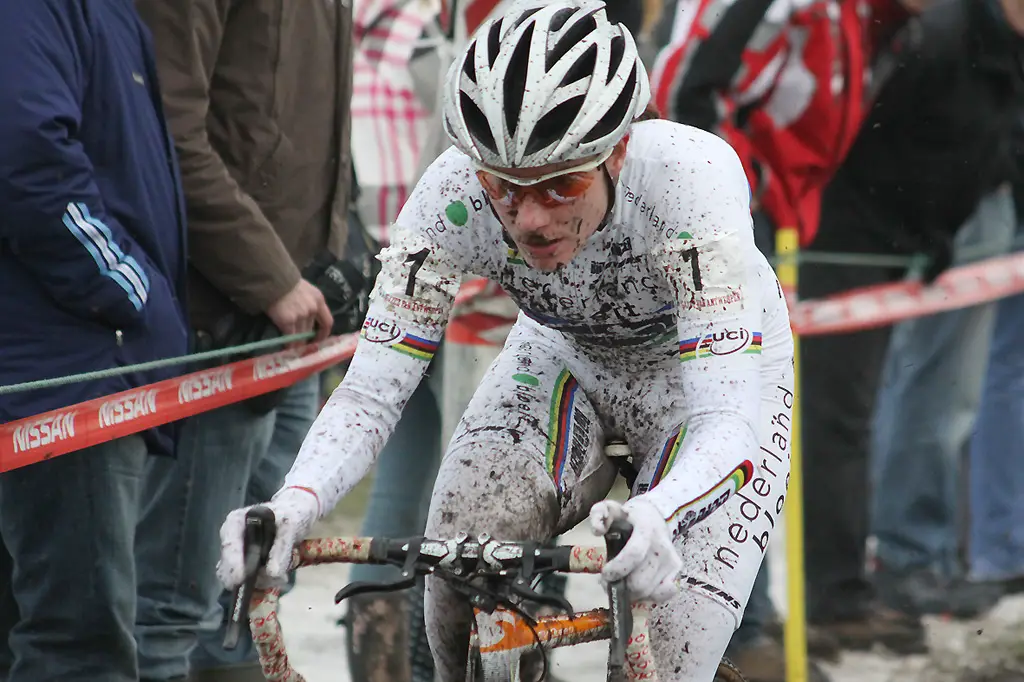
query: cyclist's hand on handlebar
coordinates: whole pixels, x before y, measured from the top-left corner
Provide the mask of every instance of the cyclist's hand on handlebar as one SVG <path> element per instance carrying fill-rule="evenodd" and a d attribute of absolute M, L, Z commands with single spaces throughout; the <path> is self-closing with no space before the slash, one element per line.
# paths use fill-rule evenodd
<path fill-rule="evenodd" d="M 604 535 L 614 520 L 624 517 L 634 527 L 630 538 L 621 552 L 604 566 L 601 575 L 602 582 L 607 583 L 625 579 L 632 600 L 662 602 L 670 601 L 678 592 L 675 581 L 682 567 L 682 562 L 673 546 L 667 524 L 659 511 L 651 504 L 641 498 L 635 498 L 623 504 L 609 500 L 597 503 L 591 509 L 589 519 L 595 535 Z"/>
<path fill-rule="evenodd" d="M 258 585 L 262 588 L 283 586 L 286 582 L 294 546 L 305 538 L 321 512 L 317 498 L 307 490 L 296 488 L 283 488 L 265 505 L 274 512 L 276 520 L 276 535 L 265 568 L 260 571 Z M 245 516 L 250 506 L 230 512 L 220 529 L 221 543 L 221 557 L 217 567 L 217 576 L 228 590 L 234 589 L 245 580 L 244 551 Z"/>

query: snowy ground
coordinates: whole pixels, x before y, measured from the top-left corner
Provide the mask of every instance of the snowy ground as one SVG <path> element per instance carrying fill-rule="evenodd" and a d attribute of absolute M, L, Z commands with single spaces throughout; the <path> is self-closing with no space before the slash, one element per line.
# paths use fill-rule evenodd
<path fill-rule="evenodd" d="M 827 667 L 835 682 L 1024 682 L 1024 597 L 1005 600 L 982 621 L 967 623 L 946 622 L 931 618 L 927 624 L 933 653 L 929 656 L 898 657 L 879 651 L 868 653 L 846 653 L 838 665 Z M 333 595 L 347 580 L 346 566 L 320 566 L 301 570 L 295 590 L 283 598 L 280 616 L 291 656 L 296 667 L 311 682 L 350 682 L 344 649 L 344 631 L 334 623 L 342 612 L 342 607 L 333 605 Z M 560 676 L 572 682 L 603 679 L 603 658 L 606 645 L 595 643 L 557 651 L 552 662 Z M 570 576 L 568 599 L 578 608 L 602 605 L 603 595 L 594 576 Z M 768 552 L 773 570 L 772 596 L 781 611 L 785 610 L 784 536 L 780 533 Z M 338 514 L 315 530 L 314 535 L 356 534 L 358 527 L 358 515 Z M 566 536 L 566 541 L 581 544 L 598 544 L 586 528 L 581 526 Z M 994 667 L 1006 672 L 999 675 L 976 677 L 966 673 L 966 669 Z"/>

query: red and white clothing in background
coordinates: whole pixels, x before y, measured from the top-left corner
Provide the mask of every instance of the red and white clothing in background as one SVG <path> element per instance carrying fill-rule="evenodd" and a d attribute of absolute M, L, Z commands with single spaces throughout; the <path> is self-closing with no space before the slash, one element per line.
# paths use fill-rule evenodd
<path fill-rule="evenodd" d="M 778 227 L 797 227 L 803 246 L 811 242 L 818 227 L 821 192 L 852 144 L 864 116 L 869 78 L 870 0 L 679 0 L 671 42 L 658 56 L 651 80 L 656 105 L 669 118 L 715 132 L 733 144 L 743 163 L 756 201 Z"/>

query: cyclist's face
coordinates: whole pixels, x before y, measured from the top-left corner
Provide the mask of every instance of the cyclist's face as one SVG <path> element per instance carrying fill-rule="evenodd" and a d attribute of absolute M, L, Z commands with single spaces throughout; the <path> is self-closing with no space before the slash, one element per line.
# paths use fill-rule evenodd
<path fill-rule="evenodd" d="M 519 185 L 485 171 L 479 171 L 478 176 L 505 228 L 528 264 L 537 270 L 552 271 L 572 260 L 598 227 L 608 208 L 608 188 L 602 167 L 586 171 L 566 173 L 533 185 Z M 529 179 L 580 166 L 580 161 L 526 169 L 501 169 L 502 174 Z M 624 163 L 627 139 L 622 139 L 604 164 L 613 179 L 617 179 Z"/>

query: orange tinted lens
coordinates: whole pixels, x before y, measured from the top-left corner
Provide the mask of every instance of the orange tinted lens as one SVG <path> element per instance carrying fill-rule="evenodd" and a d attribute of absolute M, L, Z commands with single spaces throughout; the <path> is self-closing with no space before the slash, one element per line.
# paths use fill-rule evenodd
<path fill-rule="evenodd" d="M 558 205 L 568 203 L 574 199 L 582 196 L 593 183 L 596 175 L 590 171 L 585 173 L 571 173 L 553 178 L 536 186 L 538 193 L 541 197 L 541 201 L 546 205 Z"/>
<path fill-rule="evenodd" d="M 477 171 L 477 175 L 483 187 L 491 199 L 506 205 L 517 203 L 526 195 L 532 193 L 541 205 L 551 208 L 569 203 L 585 193 L 595 179 L 594 172 L 570 173 L 550 179 L 535 185 L 521 186 L 516 185 L 485 171 Z"/>
<path fill-rule="evenodd" d="M 498 177 L 484 171 L 477 171 L 477 176 L 482 186 L 492 200 L 504 202 L 508 200 L 508 183 Z"/>

